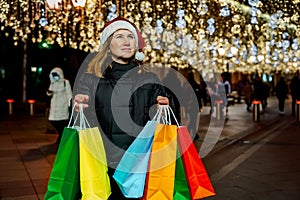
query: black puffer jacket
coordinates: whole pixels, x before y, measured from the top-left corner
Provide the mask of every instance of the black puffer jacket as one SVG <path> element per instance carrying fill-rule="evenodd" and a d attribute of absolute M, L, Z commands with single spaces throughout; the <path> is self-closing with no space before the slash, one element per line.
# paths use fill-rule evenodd
<path fill-rule="evenodd" d="M 84 111 L 91 126 L 99 126 L 104 140 L 107 153 L 108 162 L 110 167 L 114 167 L 118 163 L 120 158 L 146 123 L 155 114 L 157 101 L 156 102 L 157 95 L 166 96 L 164 88 L 155 74 L 147 72 L 139 72 L 138 66 L 134 63 L 127 65 L 113 63 L 113 67 L 105 72 L 105 78 L 99 78 L 87 73 L 83 74 L 78 81 L 74 90 L 75 94 L 86 94 L 90 96 L 89 108 Z"/>

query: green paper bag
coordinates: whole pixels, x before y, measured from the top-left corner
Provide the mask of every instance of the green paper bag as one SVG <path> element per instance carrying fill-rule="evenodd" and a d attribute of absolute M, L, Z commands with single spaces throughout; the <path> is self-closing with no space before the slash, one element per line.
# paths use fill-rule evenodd
<path fill-rule="evenodd" d="M 81 195 L 80 189 L 79 168 L 79 140 L 77 130 L 72 128 L 65 127 L 63 133 L 59 147 L 56 156 L 52 170 L 50 176 L 46 193 L 43 200 L 76 200 L 80 199 Z"/>
<path fill-rule="evenodd" d="M 186 178 L 184 168 L 180 154 L 179 149 L 177 149 L 177 158 L 176 163 L 175 174 L 174 189 L 173 200 L 190 200 L 191 198 L 189 189 Z"/>

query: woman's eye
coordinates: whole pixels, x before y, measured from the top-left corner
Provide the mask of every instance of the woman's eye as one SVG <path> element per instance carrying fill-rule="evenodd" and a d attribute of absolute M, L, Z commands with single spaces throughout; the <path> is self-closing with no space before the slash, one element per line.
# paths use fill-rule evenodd
<path fill-rule="evenodd" d="M 133 35 L 129 35 L 128 38 L 133 39 L 135 37 Z"/>

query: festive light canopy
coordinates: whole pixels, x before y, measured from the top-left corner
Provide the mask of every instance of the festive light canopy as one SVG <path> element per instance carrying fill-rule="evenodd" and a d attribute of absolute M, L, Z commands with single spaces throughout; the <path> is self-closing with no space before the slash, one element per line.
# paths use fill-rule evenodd
<path fill-rule="evenodd" d="M 96 51 L 99 47 L 99 36 L 102 28 L 106 22 L 119 15 L 126 17 L 135 22 L 142 32 L 147 44 L 145 50 L 147 62 L 173 65 L 184 67 L 190 65 L 202 71 L 211 72 L 229 71 L 269 73 L 275 71 L 293 72 L 300 69 L 300 22 L 299 18 L 300 0 L 274 0 L 270 1 L 250 0 L 192 0 L 188 1 L 168 0 L 153 0 L 149 1 L 133 0 L 106 1 L 102 0 L 0 0 L 0 34 L 14 39 L 16 45 L 29 40 L 35 43 L 45 41 L 49 44 L 56 43 L 62 47 L 66 46 L 88 52 Z"/>

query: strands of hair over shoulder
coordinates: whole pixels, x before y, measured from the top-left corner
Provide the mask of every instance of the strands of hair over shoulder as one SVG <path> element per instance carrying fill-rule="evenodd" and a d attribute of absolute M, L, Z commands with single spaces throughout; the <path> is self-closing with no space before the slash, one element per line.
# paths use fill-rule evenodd
<path fill-rule="evenodd" d="M 106 69 L 111 65 L 112 61 L 113 61 L 111 57 L 109 48 L 111 40 L 112 40 L 112 35 L 111 35 L 104 44 L 103 46 L 97 54 L 91 61 L 89 64 L 87 69 L 87 73 L 95 74 L 95 75 L 99 77 L 103 77 L 103 75 Z"/>

